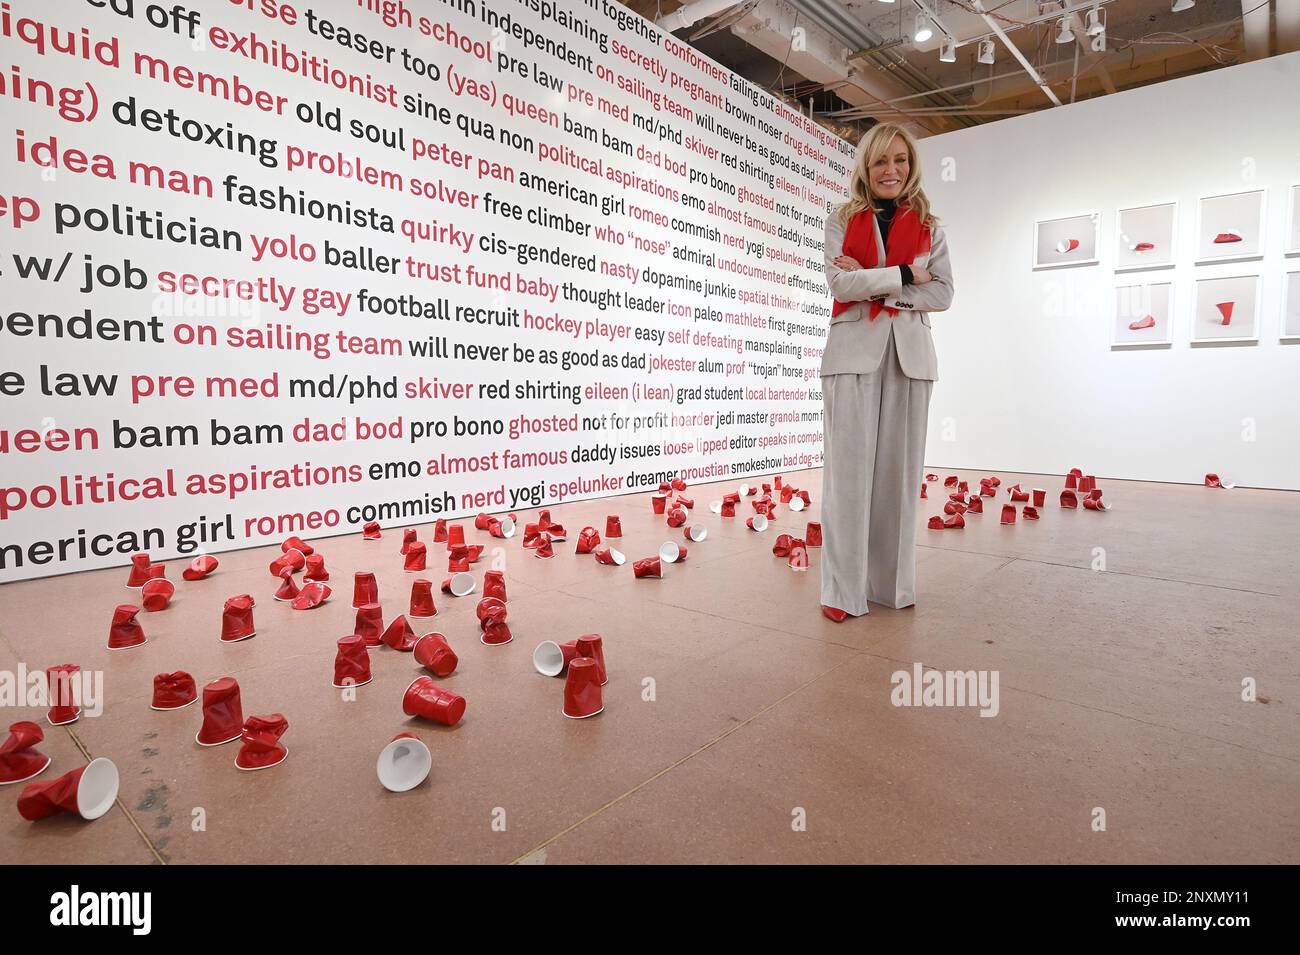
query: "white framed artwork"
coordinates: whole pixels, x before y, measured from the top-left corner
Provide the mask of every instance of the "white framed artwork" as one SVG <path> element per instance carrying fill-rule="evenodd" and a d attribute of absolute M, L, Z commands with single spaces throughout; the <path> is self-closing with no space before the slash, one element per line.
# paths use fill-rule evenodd
<path fill-rule="evenodd" d="M 1196 259 L 1197 263 L 1255 258 L 1262 257 L 1265 203 L 1265 188 L 1255 190 L 1201 197 L 1199 201 L 1196 231 Z"/>
<path fill-rule="evenodd" d="M 1191 342 L 1195 343 L 1258 342 L 1258 321 L 1260 276 L 1255 274 L 1199 279 L 1196 284 L 1196 294 L 1191 333 Z"/>
<path fill-rule="evenodd" d="M 1171 201 L 1156 204 L 1120 209 L 1117 218 L 1115 271 L 1121 271 L 1174 266 L 1177 202 Z"/>
<path fill-rule="evenodd" d="M 1285 255 L 1300 255 L 1300 183 L 1291 185 L 1288 191 L 1288 207 L 1286 232 Z"/>
<path fill-rule="evenodd" d="M 1035 223 L 1035 241 L 1032 269 L 1041 269 L 1093 264 L 1097 261 L 1100 212 L 1093 212 L 1059 219 L 1040 220 Z"/>
<path fill-rule="evenodd" d="M 1282 317 L 1280 336 L 1282 341 L 1300 341 L 1300 271 L 1293 271 L 1283 274 Z"/>
<path fill-rule="evenodd" d="M 1172 344 L 1173 286 L 1171 282 L 1160 282 L 1116 287 L 1115 309 L 1111 324 L 1111 342 L 1113 348 L 1152 346 L 1168 346 Z"/>

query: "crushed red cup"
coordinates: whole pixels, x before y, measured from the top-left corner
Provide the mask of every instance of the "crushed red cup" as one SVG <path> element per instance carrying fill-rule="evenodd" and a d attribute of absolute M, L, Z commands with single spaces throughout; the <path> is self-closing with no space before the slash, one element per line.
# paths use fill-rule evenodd
<path fill-rule="evenodd" d="M 565 716 L 576 719 L 591 717 L 603 711 L 603 697 L 597 661 L 589 657 L 578 656 L 572 659 L 568 664 L 564 695 L 563 712 Z"/>
<path fill-rule="evenodd" d="M 281 584 L 273 596 L 277 600 L 287 602 L 295 599 L 299 595 L 300 591 L 291 568 L 285 567 L 281 575 Z"/>
<path fill-rule="evenodd" d="M 433 542 L 438 543 L 442 543 L 448 541 L 447 522 L 445 518 L 436 518 L 434 525 L 434 529 Z"/>
<path fill-rule="evenodd" d="M 488 597 L 495 597 L 503 600 L 507 600 L 504 573 L 498 570 L 490 570 L 485 573 L 484 577 L 483 596 Z"/>
<path fill-rule="evenodd" d="M 239 686 L 234 677 L 223 677 L 204 685 L 202 698 L 203 723 L 195 738 L 198 743 L 205 746 L 214 746 L 228 743 L 240 738 L 244 721 Z"/>
<path fill-rule="evenodd" d="M 964 528 L 965 524 L 963 515 L 959 514 L 954 514 L 943 519 L 943 526 L 945 529 Z"/>
<path fill-rule="evenodd" d="M 1204 482 L 1204 486 L 1211 488 L 1222 488 L 1223 486 L 1221 479 L 1217 473 L 1210 472 L 1205 474 Z"/>
<path fill-rule="evenodd" d="M 384 629 L 381 606 L 377 603 L 369 603 L 357 608 L 354 629 L 354 633 L 362 637 L 368 647 L 377 647 L 381 645 Z"/>
<path fill-rule="evenodd" d="M 153 681 L 153 694 L 151 704 L 151 709 L 163 711 L 183 708 L 195 703 L 198 697 L 195 679 L 192 675 L 184 671 L 156 674 Z"/>
<path fill-rule="evenodd" d="M 927 488 L 927 484 L 923 482 L 921 485 L 919 499 L 928 499 Z"/>
<path fill-rule="evenodd" d="M 464 529 L 463 525 L 458 523 L 447 526 L 447 543 L 449 547 L 459 546 L 465 544 Z"/>
<path fill-rule="evenodd" d="M 371 572 L 356 572 L 354 576 L 354 586 L 353 607 L 357 608 L 366 604 L 379 602 L 378 590 L 375 575 Z"/>
<path fill-rule="evenodd" d="M 81 712 L 78 695 L 79 690 L 78 675 L 81 668 L 76 664 L 69 663 L 47 668 L 46 672 L 48 701 L 49 705 L 46 716 L 48 722 L 52 725 L 64 725 L 74 722 L 80 718 Z"/>
<path fill-rule="evenodd" d="M 426 568 L 426 546 L 423 542 L 416 540 L 411 542 L 405 554 L 404 567 L 404 572 L 424 572 Z"/>
<path fill-rule="evenodd" d="M 304 575 L 304 582 L 326 582 L 331 578 L 325 565 L 323 554 L 312 554 L 307 556 L 306 563 L 306 571 Z"/>
<path fill-rule="evenodd" d="M 543 559 L 552 558 L 554 554 L 549 533 L 543 531 L 540 535 L 540 539 L 535 549 L 535 557 Z"/>
<path fill-rule="evenodd" d="M 414 528 L 407 528 L 403 530 L 403 540 L 400 548 L 399 553 L 404 556 L 409 552 L 411 545 L 417 541 L 417 530 Z"/>
<path fill-rule="evenodd" d="M 575 554 L 583 555 L 592 553 L 596 547 L 600 544 L 601 539 L 599 534 L 595 528 L 590 526 L 585 526 L 579 533 L 575 548 Z"/>
<path fill-rule="evenodd" d="M 416 644 L 417 639 L 405 615 L 398 615 L 388 626 L 384 631 L 381 638 L 383 643 L 391 648 L 400 652 L 411 652 Z"/>
<path fill-rule="evenodd" d="M 129 649 L 147 642 L 142 626 L 136 619 L 140 607 L 129 604 L 121 604 L 115 608 L 111 621 L 107 644 L 108 649 L 113 650 Z"/>
<path fill-rule="evenodd" d="M 149 571 L 151 563 L 148 553 L 138 553 L 131 556 L 132 563 L 126 586 L 133 589 L 138 589 L 150 578 Z"/>
<path fill-rule="evenodd" d="M 283 762 L 288 754 L 287 749 L 280 741 L 288 726 L 288 720 L 279 712 L 264 716 L 250 716 L 244 723 L 241 735 L 241 746 L 235 760 L 236 766 L 242 770 L 251 771 L 269 768 Z"/>
<path fill-rule="evenodd" d="M 51 781 L 30 783 L 22 790 L 17 803 L 19 813 L 24 819 L 35 821 L 53 816 L 63 812 L 75 813 L 87 820 L 94 820 L 106 814 L 116 802 L 120 781 L 119 771 L 111 759 L 100 757 Z"/>
<path fill-rule="evenodd" d="M 931 530 L 941 530 L 945 529 L 945 521 L 943 517 L 939 516 L 933 516 L 928 519 L 927 528 Z"/>
<path fill-rule="evenodd" d="M 606 527 L 604 536 L 607 538 L 622 538 L 621 521 L 618 515 L 607 515 Z"/>
<path fill-rule="evenodd" d="M 368 649 L 364 639 L 355 633 L 339 638 L 336 643 L 337 648 L 334 669 L 333 686 L 337 688 L 345 688 L 365 685 L 373 680 Z"/>
<path fill-rule="evenodd" d="M 284 541 L 281 546 L 283 552 L 287 553 L 292 550 L 299 550 L 305 557 L 314 554 L 314 548 L 309 544 L 304 541 L 298 536 L 291 536 Z"/>
<path fill-rule="evenodd" d="M 309 610 L 319 606 L 327 600 L 333 591 L 328 585 L 314 581 L 302 587 L 298 595 L 291 603 L 291 607 L 295 610 Z"/>
<path fill-rule="evenodd" d="M 499 646 L 512 642 L 513 636 L 508 624 L 504 619 L 496 618 L 490 618 L 484 620 L 481 626 L 482 631 L 479 640 L 486 646 Z"/>
<path fill-rule="evenodd" d="M 369 541 L 374 540 L 380 540 L 382 536 L 380 524 L 376 521 L 368 521 L 363 527 L 363 540 Z"/>
<path fill-rule="evenodd" d="M 661 560 L 657 554 L 656 556 L 639 559 L 633 562 L 634 577 L 639 579 L 646 578 L 660 578 L 662 574 Z"/>
<path fill-rule="evenodd" d="M 1060 495 L 1060 506 L 1064 508 L 1076 509 L 1078 505 L 1078 501 L 1075 491 L 1066 489 L 1062 491 Z"/>
<path fill-rule="evenodd" d="M 416 661 L 422 666 L 441 677 L 446 677 L 455 671 L 458 664 L 458 658 L 442 633 L 432 632 L 422 636 L 417 640 L 413 650 Z"/>
<path fill-rule="evenodd" d="M 594 557 L 596 562 L 606 565 L 621 566 L 626 560 L 625 555 L 620 551 L 608 546 L 598 547 L 594 552 Z"/>
<path fill-rule="evenodd" d="M 175 591 L 175 584 L 164 578 L 155 578 L 146 582 L 141 589 L 141 603 L 144 609 L 149 612 L 158 612 L 166 609 Z"/>
<path fill-rule="evenodd" d="M 432 581 L 422 578 L 418 578 L 413 581 L 408 614 L 413 617 L 422 618 L 436 616 L 437 610 L 432 589 Z"/>
<path fill-rule="evenodd" d="M 1032 505 L 1024 505 L 1022 509 L 1022 515 L 1025 520 L 1038 520 L 1040 515 L 1038 509 Z"/>
<path fill-rule="evenodd" d="M 977 494 L 971 494 L 966 506 L 968 513 L 983 513 L 983 498 Z"/>
<path fill-rule="evenodd" d="M 1000 524 L 1014 524 L 1016 521 L 1016 509 L 1014 505 L 1010 504 L 1004 504 L 1001 511 Z"/>
<path fill-rule="evenodd" d="M 810 522 L 806 525 L 805 540 L 808 547 L 818 547 L 822 546 L 822 526 L 820 522 Z"/>
<path fill-rule="evenodd" d="M 9 725 L 9 735 L 0 746 L 0 785 L 9 785 L 28 781 L 43 772 L 53 761 L 35 747 L 44 740 L 42 728 L 37 724 L 29 721 L 20 721 Z"/>
<path fill-rule="evenodd" d="M 201 555 L 194 558 L 182 572 L 183 579 L 187 581 L 196 581 L 204 579 L 218 567 L 219 562 L 215 557 L 208 555 Z"/>
<path fill-rule="evenodd" d="M 254 600 L 248 595 L 237 595 L 226 600 L 223 608 L 221 642 L 238 642 L 254 636 L 256 632 L 253 617 Z"/>
<path fill-rule="evenodd" d="M 464 698 L 453 692 L 437 685 L 430 676 L 421 676 L 412 681 L 403 695 L 403 710 L 407 716 L 418 716 L 448 726 L 454 726 L 462 719 L 466 706 Z"/>

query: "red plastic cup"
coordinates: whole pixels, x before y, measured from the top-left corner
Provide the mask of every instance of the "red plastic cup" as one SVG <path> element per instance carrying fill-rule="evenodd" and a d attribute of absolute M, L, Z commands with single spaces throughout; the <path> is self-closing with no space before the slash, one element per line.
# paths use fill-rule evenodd
<path fill-rule="evenodd" d="M 388 626 L 384 631 L 381 638 L 383 643 L 391 648 L 400 652 L 411 652 L 415 645 L 417 638 L 405 616 L 400 614 Z"/>
<path fill-rule="evenodd" d="M 100 757 L 49 782 L 27 784 L 20 795 L 17 804 L 20 816 L 32 822 L 64 812 L 76 813 L 86 820 L 94 820 L 106 814 L 112 807 L 117 797 L 120 781 L 118 769 L 110 759 Z"/>
<path fill-rule="evenodd" d="M 121 604 L 116 607 L 111 621 L 107 644 L 108 649 L 113 650 L 129 649 L 148 642 L 142 627 L 136 618 L 140 608 L 129 604 Z"/>
<path fill-rule="evenodd" d="M 507 599 L 504 575 L 502 571 L 492 570 L 485 573 L 484 577 L 483 596 L 488 597 L 494 597 L 503 601 Z"/>
<path fill-rule="evenodd" d="M 576 640 L 577 656 L 593 658 L 597 664 L 600 685 L 605 685 L 608 681 L 605 659 L 603 652 L 603 641 L 601 635 L 592 633 L 581 636 Z"/>
<path fill-rule="evenodd" d="M 138 589 L 150 578 L 149 574 L 150 560 L 148 553 L 138 553 L 131 556 L 132 565 L 126 586 L 132 589 Z"/>
<path fill-rule="evenodd" d="M 490 619 L 483 623 L 480 639 L 481 643 L 488 646 L 499 646 L 512 642 L 513 636 L 508 625 L 504 620 Z"/>
<path fill-rule="evenodd" d="M 446 677 L 455 671 L 458 664 L 458 658 L 447 642 L 443 634 L 434 631 L 419 638 L 414 647 L 414 656 L 419 664 L 440 677 Z"/>
<path fill-rule="evenodd" d="M 223 610 L 221 642 L 238 642 L 254 636 L 256 632 L 253 617 L 254 602 L 249 595 L 239 595 L 226 600 Z"/>
<path fill-rule="evenodd" d="M 146 581 L 141 590 L 141 602 L 144 609 L 150 612 L 156 612 L 166 609 L 175 591 L 175 586 L 171 581 L 163 578 Z"/>
<path fill-rule="evenodd" d="M 370 521 L 365 524 L 363 528 L 363 540 L 369 541 L 376 540 L 380 540 L 382 536 L 380 524 L 376 521 Z"/>
<path fill-rule="evenodd" d="M 1070 509 L 1077 509 L 1078 501 L 1075 491 L 1066 489 L 1062 491 L 1060 495 L 1060 507 Z"/>
<path fill-rule="evenodd" d="M 661 558 L 657 555 L 634 561 L 633 565 L 634 575 L 637 578 L 658 578 L 662 576 Z"/>
<path fill-rule="evenodd" d="M 465 571 L 453 573 L 442 582 L 441 588 L 443 592 L 459 597 L 467 596 L 475 590 L 475 580 L 471 572 Z"/>
<path fill-rule="evenodd" d="M 151 709 L 162 711 L 184 708 L 194 703 L 198 699 L 196 683 L 193 676 L 184 671 L 157 674 L 154 678 Z"/>
<path fill-rule="evenodd" d="M 207 684 L 202 691 L 203 722 L 195 741 L 204 746 L 222 745 L 240 738 L 244 721 L 239 686 L 234 677 L 222 677 Z"/>
<path fill-rule="evenodd" d="M 572 660 L 579 655 L 577 651 L 577 641 L 562 643 L 547 640 L 541 643 L 536 647 L 533 656 L 534 668 L 541 674 L 554 677 L 560 675 L 565 671 Z"/>
<path fill-rule="evenodd" d="M 377 583 L 374 574 L 370 572 L 356 572 L 354 576 L 354 588 L 353 607 L 357 608 L 365 604 L 379 602 Z"/>
<path fill-rule="evenodd" d="M 663 494 L 655 494 L 651 496 L 652 512 L 657 515 L 663 515 L 665 511 L 667 496 Z"/>
<path fill-rule="evenodd" d="M 377 775 L 383 787 L 393 792 L 406 792 L 416 787 L 426 779 L 431 769 L 431 754 L 426 744 L 412 733 L 400 733 L 380 753 L 376 769 Z"/>
<path fill-rule="evenodd" d="M 432 581 L 422 578 L 418 578 L 413 582 L 410 600 L 409 615 L 413 617 L 422 618 L 435 616 L 437 611 L 432 590 Z"/>
<path fill-rule="evenodd" d="M 373 679 L 367 647 L 363 638 L 355 633 L 339 638 L 338 643 L 334 668 L 333 687 L 344 688 L 365 685 Z"/>
<path fill-rule="evenodd" d="M 327 600 L 333 591 L 327 584 L 313 581 L 303 587 L 296 598 L 291 603 L 291 607 L 295 610 L 306 610 L 313 609 Z"/>
<path fill-rule="evenodd" d="M 439 518 L 435 520 L 433 542 L 438 543 L 448 541 L 447 526 L 447 522 L 445 518 Z"/>
<path fill-rule="evenodd" d="M 377 603 L 367 603 L 358 608 L 353 632 L 362 637 L 367 647 L 377 647 L 381 645 L 384 629 L 381 606 Z"/>
<path fill-rule="evenodd" d="M 626 560 L 625 555 L 620 551 L 608 546 L 598 548 L 594 551 L 594 555 L 596 562 L 607 565 L 620 566 L 624 564 Z"/>
<path fill-rule="evenodd" d="M 47 668 L 46 672 L 49 708 L 46 715 L 48 722 L 52 725 L 66 725 L 79 719 L 81 710 L 77 703 L 77 682 L 80 669 L 78 665 L 70 663 Z"/>
<path fill-rule="evenodd" d="M 424 572 L 426 568 L 426 545 L 422 542 L 417 540 L 411 542 L 405 556 L 404 567 L 404 572 Z"/>
<path fill-rule="evenodd" d="M 464 530 L 464 526 L 458 523 L 449 525 L 447 529 L 447 545 L 451 547 L 465 544 Z"/>
<path fill-rule="evenodd" d="M 288 726 L 287 720 L 280 712 L 264 716 L 251 716 L 245 721 L 241 736 L 241 746 L 234 763 L 240 770 L 251 771 L 269 768 L 283 762 L 289 753 L 280 741 Z"/>
<path fill-rule="evenodd" d="M 616 515 L 608 515 L 606 523 L 605 538 L 622 538 L 620 518 Z"/>
<path fill-rule="evenodd" d="M 43 772 L 53 761 L 34 747 L 43 740 L 43 731 L 35 722 L 20 721 L 9 725 L 9 735 L 0 746 L 0 785 L 9 785 L 28 781 Z"/>
<path fill-rule="evenodd" d="M 406 528 L 403 532 L 403 541 L 399 553 L 404 556 L 408 553 L 411 545 L 417 541 L 417 532 L 415 528 Z"/>
<path fill-rule="evenodd" d="M 1046 489 L 1042 489 L 1036 488 L 1032 490 L 1032 497 L 1033 505 L 1036 509 L 1045 506 Z"/>
<path fill-rule="evenodd" d="M 1010 504 L 1004 504 L 1001 511 L 1000 524 L 1014 524 L 1016 521 L 1016 509 L 1014 505 Z"/>
<path fill-rule="evenodd" d="M 200 555 L 192 560 L 182 573 L 183 579 L 187 581 L 195 581 L 204 579 L 217 568 L 219 562 L 216 558 L 209 555 Z"/>
<path fill-rule="evenodd" d="M 324 556 L 320 554 L 311 554 L 306 558 L 306 572 L 304 576 L 304 582 L 325 582 L 329 580 L 330 576 L 325 566 Z"/>
<path fill-rule="evenodd" d="M 403 694 L 403 709 L 407 716 L 419 716 L 447 726 L 453 726 L 459 722 L 463 716 L 466 706 L 464 698 L 437 685 L 430 676 L 420 676 L 413 681 Z"/>
<path fill-rule="evenodd" d="M 563 712 L 566 717 L 581 719 L 593 716 L 603 711 L 603 699 L 597 663 L 593 658 L 579 656 L 572 659 L 569 663 L 564 694 Z"/>
<path fill-rule="evenodd" d="M 277 600 L 284 602 L 292 601 L 299 596 L 300 590 L 294 577 L 292 569 L 286 566 L 281 575 L 282 583 L 273 596 Z"/>

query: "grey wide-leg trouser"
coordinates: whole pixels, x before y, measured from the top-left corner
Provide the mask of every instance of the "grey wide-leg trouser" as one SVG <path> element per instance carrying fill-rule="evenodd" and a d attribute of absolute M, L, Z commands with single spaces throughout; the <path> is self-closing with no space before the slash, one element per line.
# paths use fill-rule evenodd
<path fill-rule="evenodd" d="M 907 378 L 900 366 L 891 332 L 879 369 L 869 374 L 838 374 L 821 377 L 824 396 L 824 470 L 821 515 L 823 534 L 821 569 L 821 602 L 856 616 L 868 613 L 868 601 L 899 609 L 915 603 L 915 568 L 916 518 L 933 381 Z"/>

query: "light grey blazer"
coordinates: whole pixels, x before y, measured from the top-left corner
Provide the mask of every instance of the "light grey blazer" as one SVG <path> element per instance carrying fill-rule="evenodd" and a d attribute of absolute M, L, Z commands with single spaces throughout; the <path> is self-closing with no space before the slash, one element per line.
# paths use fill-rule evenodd
<path fill-rule="evenodd" d="M 901 269 L 896 266 L 845 271 L 834 265 L 834 259 L 842 254 L 845 229 L 839 222 L 838 210 L 832 210 L 826 218 L 824 248 L 825 273 L 831 298 L 858 303 L 832 318 L 821 365 L 820 376 L 849 373 L 868 374 L 878 370 L 892 328 L 900 366 L 907 378 L 937 380 L 937 359 L 932 338 L 928 313 L 946 310 L 952 302 L 953 287 L 946 236 L 940 224 L 932 226 L 931 250 L 910 263 L 928 269 L 934 278 L 928 283 L 903 286 Z M 901 310 L 894 318 L 882 311 L 873 322 L 868 319 L 870 299 L 880 299 L 885 305 Z M 872 215 L 878 262 L 885 261 L 886 254 L 878 223 Z"/>

